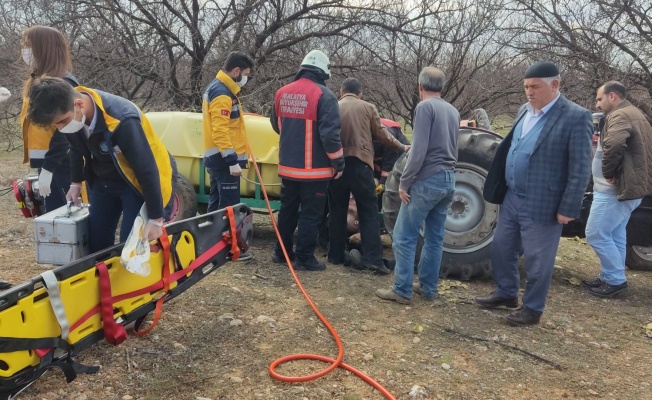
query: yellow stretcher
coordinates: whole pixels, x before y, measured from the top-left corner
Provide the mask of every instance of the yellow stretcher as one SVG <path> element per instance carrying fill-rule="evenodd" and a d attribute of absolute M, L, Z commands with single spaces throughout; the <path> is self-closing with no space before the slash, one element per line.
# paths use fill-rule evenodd
<path fill-rule="evenodd" d="M 150 274 L 145 277 L 128 272 L 120 262 L 122 243 L 46 273 L 0 293 L 0 399 L 10 399 L 23 390 L 50 368 L 62 368 L 69 383 L 80 373 L 96 372 L 97 368 L 80 365 L 72 359 L 80 351 L 105 338 L 112 344 L 120 344 L 126 337 L 125 326 L 134 322 L 137 331 L 143 319 L 152 311 L 156 311 L 154 321 L 148 330 L 139 334 L 148 332 L 158 320 L 162 304 L 172 299 L 228 261 L 237 258 L 241 251 L 246 251 L 253 233 L 252 212 L 244 203 L 233 207 L 166 225 L 166 232 L 158 241 L 151 244 Z"/>

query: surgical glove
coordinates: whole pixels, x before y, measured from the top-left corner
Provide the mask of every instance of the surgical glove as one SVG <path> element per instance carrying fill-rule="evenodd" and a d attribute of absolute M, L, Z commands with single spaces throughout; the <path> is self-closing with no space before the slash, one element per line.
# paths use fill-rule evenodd
<path fill-rule="evenodd" d="M 239 164 L 234 164 L 236 165 L 229 166 L 230 174 L 233 176 L 241 176 L 242 174 L 242 170 Z"/>
<path fill-rule="evenodd" d="M 81 196 L 80 198 L 81 190 L 81 183 L 71 183 L 70 186 L 69 190 L 66 195 L 66 200 L 72 204 L 76 206 L 80 206 L 81 204 Z"/>
<path fill-rule="evenodd" d="M 41 169 L 38 180 L 39 192 L 42 197 L 47 197 L 51 192 L 51 185 L 53 174 L 49 171 L 45 169 Z"/>
<path fill-rule="evenodd" d="M 143 238 L 148 241 L 154 240 L 158 238 L 162 235 L 163 231 L 162 229 L 163 223 L 163 219 L 156 220 L 152 220 L 148 220 L 143 229 Z"/>

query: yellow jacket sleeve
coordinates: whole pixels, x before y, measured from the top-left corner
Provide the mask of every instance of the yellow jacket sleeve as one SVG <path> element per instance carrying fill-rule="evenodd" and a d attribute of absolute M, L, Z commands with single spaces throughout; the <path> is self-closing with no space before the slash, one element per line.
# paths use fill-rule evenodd
<path fill-rule="evenodd" d="M 224 152 L 230 150 L 234 151 L 234 149 L 230 133 L 230 127 L 232 104 L 232 100 L 229 96 L 221 95 L 214 98 L 209 105 L 209 110 L 212 142 L 220 152 Z"/>

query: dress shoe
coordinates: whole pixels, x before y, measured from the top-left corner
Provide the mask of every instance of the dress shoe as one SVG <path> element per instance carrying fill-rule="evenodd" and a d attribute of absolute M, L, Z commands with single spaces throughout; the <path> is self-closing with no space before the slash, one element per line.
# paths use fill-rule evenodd
<path fill-rule="evenodd" d="M 627 281 L 619 285 L 612 285 L 605 282 L 601 282 L 603 283 L 598 287 L 589 288 L 588 292 L 593 295 L 600 297 L 606 298 L 610 298 L 615 296 L 620 293 L 626 290 L 628 286 Z"/>
<path fill-rule="evenodd" d="M 539 323 L 542 313 L 530 309 L 526 307 L 522 307 L 517 311 L 509 314 L 505 316 L 506 321 L 509 325 L 516 326 L 520 326 L 535 325 Z"/>
<path fill-rule="evenodd" d="M 321 271 L 326 269 L 325 264 L 319 261 L 313 256 L 306 259 L 298 258 L 293 264 L 294 270 L 299 271 Z"/>
<path fill-rule="evenodd" d="M 601 286 L 604 282 L 598 277 L 595 278 L 591 280 L 582 280 L 581 283 L 582 286 L 588 289 L 593 288 L 597 288 Z"/>
<path fill-rule="evenodd" d="M 6 281 L 2 280 L 0 280 L 0 290 L 4 290 L 9 289 L 12 285 L 12 284 Z"/>
<path fill-rule="evenodd" d="M 378 297 L 385 300 L 394 301 L 400 304 L 408 305 L 411 304 L 411 299 L 399 295 L 391 289 L 378 289 L 375 293 Z"/>
<path fill-rule="evenodd" d="M 519 306 L 518 297 L 508 298 L 501 297 L 497 296 L 494 291 L 490 296 L 484 297 L 475 297 L 476 303 L 485 308 L 503 308 L 512 310 L 516 310 Z"/>

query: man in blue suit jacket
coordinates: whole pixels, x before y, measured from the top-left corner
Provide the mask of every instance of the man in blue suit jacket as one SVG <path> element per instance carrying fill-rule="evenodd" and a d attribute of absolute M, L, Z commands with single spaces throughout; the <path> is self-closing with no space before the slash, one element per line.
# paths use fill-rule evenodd
<path fill-rule="evenodd" d="M 492 295 L 475 299 L 482 306 L 488 308 L 519 309 L 505 317 L 510 325 L 530 325 L 538 323 L 543 312 L 552 277 L 553 268 L 563 225 L 580 216 L 581 204 L 590 177 L 592 152 L 591 139 L 593 129 L 591 112 L 568 100 L 559 93 L 560 76 L 557 66 L 548 60 L 534 64 L 525 71 L 524 86 L 528 102 L 520 109 L 512 130 L 499 146 L 485 183 L 484 196 L 487 201 L 501 206 L 492 247 L 493 276 L 498 287 Z M 525 258 L 527 280 L 522 307 L 518 308 L 519 283 L 518 262 L 522 250 Z"/>

